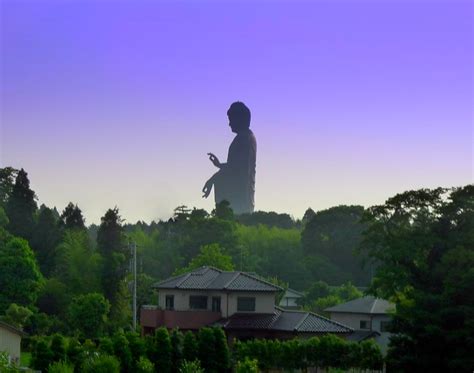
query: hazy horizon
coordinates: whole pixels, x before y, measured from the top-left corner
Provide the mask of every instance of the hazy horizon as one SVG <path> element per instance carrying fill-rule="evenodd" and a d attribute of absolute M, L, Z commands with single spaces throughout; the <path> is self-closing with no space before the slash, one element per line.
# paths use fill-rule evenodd
<path fill-rule="evenodd" d="M 213 198 L 202 200 L 201 188 L 215 170 L 205 154 L 212 151 L 224 162 L 232 137 L 225 114 L 232 101 L 241 100 L 252 110 L 251 127 L 258 141 L 255 210 L 274 211 L 300 218 L 309 206 L 316 211 L 342 204 L 372 206 L 406 190 L 467 185 L 473 182 L 473 60 L 472 29 L 473 7 L 472 1 L 390 2 L 352 1 L 277 2 L 149 1 L 22 2 L 6 0 L 1 3 L 1 85 L 0 165 L 26 169 L 40 203 L 63 210 L 69 201 L 79 204 L 88 224 L 99 223 L 106 210 L 117 206 L 127 223 L 169 218 L 177 205 L 213 210 Z"/>

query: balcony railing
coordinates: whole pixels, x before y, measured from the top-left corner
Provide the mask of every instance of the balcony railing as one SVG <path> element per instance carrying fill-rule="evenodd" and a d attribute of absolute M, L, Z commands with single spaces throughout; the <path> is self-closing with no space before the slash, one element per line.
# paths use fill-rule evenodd
<path fill-rule="evenodd" d="M 178 328 L 182 330 L 195 330 L 218 321 L 222 317 L 220 312 L 216 312 L 208 310 L 188 310 L 184 311 L 170 310 L 163 310 L 156 306 L 142 306 L 141 310 L 140 319 L 141 326 L 147 328 L 157 328 L 163 326 L 169 329 Z"/>

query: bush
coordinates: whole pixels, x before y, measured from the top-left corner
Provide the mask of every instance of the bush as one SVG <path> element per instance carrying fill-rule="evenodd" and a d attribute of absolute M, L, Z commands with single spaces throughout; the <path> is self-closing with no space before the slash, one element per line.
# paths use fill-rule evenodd
<path fill-rule="evenodd" d="M 171 333 L 170 338 L 171 344 L 172 358 L 171 356 L 172 370 L 173 372 L 177 372 L 180 366 L 181 366 L 181 362 L 183 357 L 183 335 L 178 329 L 174 329 Z"/>
<path fill-rule="evenodd" d="M 104 337 L 99 339 L 99 351 L 104 354 L 114 355 L 114 347 L 112 341 L 109 337 Z"/>
<path fill-rule="evenodd" d="M 63 361 L 58 361 L 49 365 L 48 369 L 48 373 L 74 373 L 74 366 L 70 364 Z"/>
<path fill-rule="evenodd" d="M 257 373 L 259 372 L 258 367 L 258 361 L 255 359 L 251 359 L 247 357 L 242 361 L 238 361 L 237 363 L 235 372 L 238 373 Z"/>
<path fill-rule="evenodd" d="M 171 343 L 169 334 L 166 328 L 162 327 L 155 331 L 154 342 L 152 347 L 151 356 L 150 360 L 155 364 L 157 370 L 161 373 L 169 373 L 171 370 Z"/>
<path fill-rule="evenodd" d="M 46 372 L 48 367 L 53 361 L 53 354 L 46 339 L 44 338 L 39 338 L 36 343 L 32 352 L 31 365 L 34 369 L 39 370 Z"/>
<path fill-rule="evenodd" d="M 288 341 L 268 340 L 254 340 L 243 342 L 235 341 L 233 347 L 233 360 L 243 363 L 247 359 L 257 361 L 259 369 L 266 371 L 270 369 L 284 369 L 289 371 L 304 370 L 308 367 L 335 368 L 346 370 L 353 368 L 360 368 L 366 370 L 380 370 L 383 365 L 383 359 L 379 346 L 372 340 L 359 343 L 347 341 L 334 335 L 326 335 L 319 337 L 314 337 L 307 340 L 292 339 Z"/>
<path fill-rule="evenodd" d="M 183 343 L 183 359 L 188 361 L 189 362 L 196 360 L 198 357 L 198 344 L 195 335 L 191 332 L 189 331 L 185 333 Z"/>
<path fill-rule="evenodd" d="M 230 361 L 229 350 L 226 336 L 224 332 L 221 328 L 213 328 L 215 343 L 215 367 L 218 372 L 224 372 L 229 369 L 230 365 Z"/>
<path fill-rule="evenodd" d="M 136 363 L 136 366 L 134 372 L 139 373 L 153 373 L 154 371 L 154 364 L 147 358 L 143 356 L 142 355 Z"/>
<path fill-rule="evenodd" d="M 199 329 L 198 338 L 198 357 L 202 365 L 206 372 L 208 371 L 213 372 L 215 369 L 216 356 L 215 345 L 215 338 L 214 334 L 213 329 L 206 327 Z"/>
<path fill-rule="evenodd" d="M 108 355 L 103 355 L 95 354 L 91 356 L 84 361 L 81 372 L 86 373 L 120 373 L 120 362 L 116 357 Z"/>
<path fill-rule="evenodd" d="M 132 359 L 135 365 L 139 362 L 140 358 L 145 356 L 146 352 L 146 348 L 145 341 L 143 338 L 141 338 L 139 334 L 135 332 L 127 332 L 129 333 L 125 333 L 125 337 L 127 338 L 129 346 L 130 351 L 132 355 Z"/>
<path fill-rule="evenodd" d="M 121 371 L 126 373 L 128 372 L 132 372 L 132 355 L 129 347 L 129 343 L 126 337 L 122 334 L 115 334 L 112 339 L 113 348 L 115 357 L 119 359 L 121 367 Z"/>
<path fill-rule="evenodd" d="M 205 371 L 201 366 L 200 361 L 198 360 L 190 361 L 184 360 L 181 365 L 179 369 L 179 373 L 204 373 Z"/>
<path fill-rule="evenodd" d="M 97 293 L 88 293 L 90 294 L 80 295 L 75 297 L 69 307 L 69 316 L 72 327 L 79 331 L 82 337 L 89 338 L 98 338 L 101 334 L 107 322 L 107 315 L 110 309 L 110 304 L 106 298 L 101 294 Z"/>
<path fill-rule="evenodd" d="M 70 338 L 69 341 L 67 351 L 67 357 L 68 361 L 74 365 L 75 367 L 79 367 L 81 364 L 84 358 L 84 352 L 80 343 L 76 338 Z"/>
<path fill-rule="evenodd" d="M 51 345 L 51 351 L 53 355 L 53 360 L 57 362 L 60 361 L 65 361 L 66 359 L 66 342 L 65 338 L 61 335 L 60 334 L 56 334 L 52 336 Z"/>
<path fill-rule="evenodd" d="M 0 372 L 3 373 L 16 373 L 21 371 L 14 365 L 9 362 L 9 356 L 7 352 L 0 351 Z"/>

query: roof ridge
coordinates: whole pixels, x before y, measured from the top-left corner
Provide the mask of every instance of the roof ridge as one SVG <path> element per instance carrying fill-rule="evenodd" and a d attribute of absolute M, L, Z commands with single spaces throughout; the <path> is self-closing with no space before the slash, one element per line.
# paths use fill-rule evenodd
<path fill-rule="evenodd" d="M 227 289 L 228 285 L 229 287 L 230 285 L 240 274 L 240 272 L 236 272 L 229 281 L 225 284 L 224 283 L 223 289 Z"/>
<path fill-rule="evenodd" d="M 252 279 L 254 279 L 258 281 L 267 285 L 268 285 L 272 286 L 280 290 L 284 290 L 283 288 L 270 282 L 263 279 L 258 276 L 259 275 L 255 276 L 251 275 L 245 272 L 241 272 L 241 271 L 237 273 L 239 273 Z"/>
<path fill-rule="evenodd" d="M 280 309 L 278 309 L 275 307 L 276 310 L 280 312 L 279 313 L 275 312 L 274 313 L 276 317 L 273 319 L 269 326 L 269 327 L 273 327 L 273 326 L 279 319 L 284 312 L 284 310 Z"/>
<path fill-rule="evenodd" d="M 181 277 L 186 277 L 187 274 L 185 273 L 183 273 L 181 274 L 164 279 L 160 281 L 155 282 L 152 286 L 157 286 L 163 283 L 169 282 L 169 281 L 177 279 Z"/>
<path fill-rule="evenodd" d="M 306 313 L 302 319 L 295 325 L 294 330 L 297 331 L 298 329 L 304 321 L 308 318 L 310 313 L 308 312 L 306 312 Z"/>
<path fill-rule="evenodd" d="M 183 283 L 191 276 L 192 272 L 189 273 L 185 275 L 187 276 L 184 276 L 182 280 L 178 282 L 175 286 L 175 288 L 177 288 Z"/>
<path fill-rule="evenodd" d="M 372 304 L 372 306 L 369 312 L 371 315 L 373 312 L 378 299 L 376 298 L 374 298 L 374 300 Z"/>
<path fill-rule="evenodd" d="M 336 325 L 346 328 L 352 331 L 354 331 L 354 329 L 346 325 L 330 319 L 326 317 L 310 311 L 308 311 L 308 313 L 325 320 Z"/>
<path fill-rule="evenodd" d="M 209 270 L 210 269 L 217 271 L 221 273 L 226 272 L 216 267 L 212 266 L 205 266 L 207 265 L 200 267 L 201 268 L 205 268 Z"/>

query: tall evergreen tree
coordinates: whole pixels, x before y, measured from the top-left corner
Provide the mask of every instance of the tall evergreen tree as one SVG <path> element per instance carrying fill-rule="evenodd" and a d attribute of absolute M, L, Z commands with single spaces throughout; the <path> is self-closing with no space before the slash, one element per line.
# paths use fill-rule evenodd
<path fill-rule="evenodd" d="M 12 192 L 16 177 L 19 171 L 11 167 L 6 167 L 4 168 L 0 168 L 0 206 L 5 207 L 8 200 Z"/>
<path fill-rule="evenodd" d="M 54 269 L 55 267 L 57 255 L 57 247 L 61 239 L 61 232 L 58 226 L 53 210 L 52 210 L 42 205 L 38 217 L 38 221 L 34 228 L 31 243 L 32 248 L 36 255 L 37 260 L 43 275 L 49 277 Z"/>
<path fill-rule="evenodd" d="M 103 258 L 102 285 L 106 297 L 112 305 L 113 312 L 118 312 L 117 305 L 122 303 L 123 293 L 123 281 L 126 273 L 128 252 L 125 246 L 124 231 L 118 209 L 109 209 L 101 219 L 101 224 L 98 230 L 97 237 L 97 248 Z M 115 317 L 111 315 L 112 320 Z"/>
<path fill-rule="evenodd" d="M 14 235 L 24 238 L 30 241 L 33 233 L 35 222 L 35 215 L 37 208 L 36 197 L 34 191 L 30 189 L 30 183 L 26 172 L 22 168 L 18 173 L 6 206 L 6 212 L 9 219 L 7 230 Z"/>
<path fill-rule="evenodd" d="M 77 204 L 75 205 L 70 201 L 64 210 L 61 215 L 60 220 L 60 225 L 67 229 L 78 229 L 82 230 L 85 229 L 85 221 L 83 217 L 81 209 L 79 208 Z"/>

